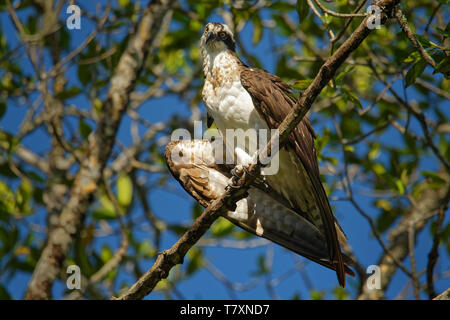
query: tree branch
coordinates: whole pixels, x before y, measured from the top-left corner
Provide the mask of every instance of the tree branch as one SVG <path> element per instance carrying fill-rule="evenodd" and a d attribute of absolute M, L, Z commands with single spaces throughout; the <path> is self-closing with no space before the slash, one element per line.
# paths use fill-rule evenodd
<path fill-rule="evenodd" d="M 365 17 L 369 14 L 365 13 L 339 13 L 328 9 L 322 4 L 321 4 L 319 0 L 314 0 L 315 4 L 320 7 L 321 10 L 325 13 L 329 14 L 329 15 L 341 18 L 346 18 L 361 17 Z"/>
<path fill-rule="evenodd" d="M 412 44 L 420 54 L 425 61 L 429 64 L 435 69 L 436 68 L 436 64 L 432 57 L 426 52 L 422 45 L 415 37 L 409 26 L 406 18 L 400 8 L 397 7 L 395 11 L 395 16 L 403 31 L 406 35 Z"/>
<path fill-rule="evenodd" d="M 450 300 L 450 288 L 449 288 L 442 293 L 433 299 L 434 300 Z"/>

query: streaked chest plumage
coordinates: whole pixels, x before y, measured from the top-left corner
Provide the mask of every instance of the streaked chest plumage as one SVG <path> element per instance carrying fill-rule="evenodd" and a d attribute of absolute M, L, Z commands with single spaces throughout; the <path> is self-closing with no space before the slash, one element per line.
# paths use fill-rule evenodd
<path fill-rule="evenodd" d="M 226 51 L 213 55 L 205 55 L 204 62 L 205 81 L 202 93 L 205 104 L 208 112 L 214 119 L 218 128 L 223 134 L 225 129 L 258 129 L 267 128 L 266 124 L 259 116 L 254 107 L 252 99 L 241 83 L 240 76 L 240 66 L 233 55 Z"/>

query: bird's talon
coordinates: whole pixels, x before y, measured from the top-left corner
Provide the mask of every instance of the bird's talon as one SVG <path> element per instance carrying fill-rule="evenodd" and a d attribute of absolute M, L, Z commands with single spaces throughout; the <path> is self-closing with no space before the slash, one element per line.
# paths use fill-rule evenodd
<path fill-rule="evenodd" d="M 244 172 L 248 175 L 253 177 L 254 175 L 251 173 L 250 172 L 245 165 L 243 168 L 242 168 Z"/>
<path fill-rule="evenodd" d="M 231 189 L 239 189 L 240 187 L 233 184 L 228 184 L 225 188 L 226 192 L 227 191 Z"/>
<path fill-rule="evenodd" d="M 240 179 L 242 175 L 241 173 L 241 176 L 238 172 L 238 170 L 240 170 L 242 169 L 237 167 L 239 166 L 234 167 L 231 171 L 231 175 L 232 173 L 233 178 Z"/>

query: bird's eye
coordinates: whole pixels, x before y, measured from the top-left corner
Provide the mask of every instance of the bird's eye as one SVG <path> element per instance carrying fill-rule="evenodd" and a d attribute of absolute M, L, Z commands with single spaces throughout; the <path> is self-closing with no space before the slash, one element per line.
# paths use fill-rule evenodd
<path fill-rule="evenodd" d="M 227 35 L 226 32 L 221 31 L 220 33 L 219 31 L 219 34 L 220 38 L 225 39 Z"/>

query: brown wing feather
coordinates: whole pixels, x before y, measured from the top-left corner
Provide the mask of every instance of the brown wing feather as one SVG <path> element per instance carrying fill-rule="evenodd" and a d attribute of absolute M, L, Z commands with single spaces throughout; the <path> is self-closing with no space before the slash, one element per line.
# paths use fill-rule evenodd
<path fill-rule="evenodd" d="M 293 148 L 306 171 L 313 188 L 313 196 L 316 204 L 319 208 L 327 242 L 331 261 L 336 261 L 336 270 L 340 284 L 345 286 L 345 270 L 335 225 L 338 225 L 330 207 L 326 193 L 321 182 L 316 152 L 314 144 L 315 134 L 309 120 L 305 117 L 294 130 L 289 139 L 288 147 Z M 261 117 L 264 118 L 270 128 L 277 128 L 294 106 L 297 100 L 292 92 L 292 88 L 279 78 L 263 70 L 253 68 L 249 68 L 244 65 L 241 68 L 241 82 L 252 98 L 255 107 Z"/>
<path fill-rule="evenodd" d="M 205 174 L 205 171 L 195 165 L 193 161 L 188 161 L 185 162 L 181 161 L 175 162 L 173 159 L 172 154 L 175 150 L 178 155 L 179 152 L 181 157 L 183 152 L 189 152 L 188 157 L 191 160 L 191 156 L 197 151 L 190 146 L 183 146 L 183 140 L 169 142 L 165 150 L 166 163 L 169 170 L 174 177 L 188 193 L 192 195 L 202 206 L 207 206 L 211 200 L 215 199 L 221 195 L 214 191 L 212 188 L 208 178 Z M 209 165 L 204 162 L 201 164 L 205 167 L 210 167 L 219 170 L 219 166 L 214 162 L 209 162 Z M 197 141 L 193 140 L 191 145 L 198 144 L 205 144 L 205 141 Z"/>

